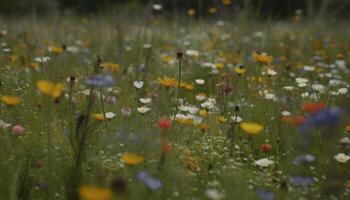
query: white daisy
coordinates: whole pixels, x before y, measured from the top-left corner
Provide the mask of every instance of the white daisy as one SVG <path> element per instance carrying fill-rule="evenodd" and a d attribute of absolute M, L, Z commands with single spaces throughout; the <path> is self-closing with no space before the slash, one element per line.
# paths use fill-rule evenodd
<path fill-rule="evenodd" d="M 192 57 L 198 57 L 199 56 L 199 52 L 195 50 L 186 50 L 186 52 L 185 52 L 187 56 Z"/>
<path fill-rule="evenodd" d="M 347 155 L 343 153 L 338 153 L 338 154 L 334 156 L 334 159 L 339 162 L 342 163 L 346 163 L 350 158 L 350 156 Z"/>
<path fill-rule="evenodd" d="M 217 190 L 215 189 L 208 189 L 206 192 L 206 196 L 210 199 L 215 200 L 219 200 L 226 197 L 225 196 L 225 195 Z"/>
<path fill-rule="evenodd" d="M 196 84 L 201 85 L 203 85 L 205 82 L 205 80 L 201 79 L 197 79 L 195 80 Z"/>
<path fill-rule="evenodd" d="M 148 104 L 152 102 L 152 99 L 150 98 L 141 98 L 139 99 L 141 103 L 146 104 Z"/>
<path fill-rule="evenodd" d="M 268 75 L 273 76 L 277 75 L 277 72 L 271 69 L 268 69 L 267 72 Z"/>
<path fill-rule="evenodd" d="M 143 87 L 144 82 L 142 81 L 134 81 L 133 84 L 135 88 L 140 89 Z"/>
<path fill-rule="evenodd" d="M 258 166 L 263 167 L 267 167 L 273 164 L 273 161 L 268 159 L 269 158 L 261 158 L 263 159 L 256 160 L 254 163 Z"/>
<path fill-rule="evenodd" d="M 283 116 L 290 116 L 292 114 L 288 111 L 282 111 L 281 114 Z"/>
<path fill-rule="evenodd" d="M 106 114 L 105 112 L 105 116 L 107 119 L 111 119 L 115 117 L 117 115 L 115 113 L 111 112 L 107 112 Z"/>
<path fill-rule="evenodd" d="M 143 107 L 139 107 L 138 106 L 137 111 L 141 113 L 145 113 L 151 110 L 150 108 L 146 106 L 141 106 Z"/>
<path fill-rule="evenodd" d="M 160 4 L 153 4 L 153 6 L 152 6 L 154 10 L 162 10 L 162 5 Z"/>

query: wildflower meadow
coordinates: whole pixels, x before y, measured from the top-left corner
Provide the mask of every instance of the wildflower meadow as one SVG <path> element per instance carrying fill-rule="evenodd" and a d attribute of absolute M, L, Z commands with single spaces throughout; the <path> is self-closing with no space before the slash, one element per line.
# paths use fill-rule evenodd
<path fill-rule="evenodd" d="M 197 7 L 189 7 L 176 13 L 166 12 L 162 2 L 154 1 L 138 13 L 133 13 L 132 7 L 122 7 L 120 11 L 92 14 L 58 13 L 39 15 L 0 17 L 0 200 L 54 199 L 65 200 L 141 200 L 146 199 L 173 200 L 219 200 L 340 199 L 350 199 L 350 47 L 350 18 L 333 18 L 322 15 L 307 17 L 302 10 L 293 11 L 290 16 L 280 19 L 250 17 L 248 10 L 232 16 L 223 11 L 236 1 L 221 0 L 218 7 L 203 5 L 201 14 Z"/>

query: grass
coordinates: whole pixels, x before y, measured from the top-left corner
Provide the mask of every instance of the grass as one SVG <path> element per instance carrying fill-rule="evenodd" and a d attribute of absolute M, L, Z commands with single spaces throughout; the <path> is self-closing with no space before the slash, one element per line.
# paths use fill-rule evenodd
<path fill-rule="evenodd" d="M 81 186 L 90 185 L 113 193 L 111 199 L 258 199 L 257 191 L 272 191 L 276 199 L 327 199 L 334 197 L 341 199 L 349 198 L 349 162 L 340 163 L 333 157 L 339 153 L 349 154 L 349 144 L 340 144 L 339 140 L 348 135 L 345 127 L 350 125 L 348 104 L 349 94 L 333 94 L 341 88 L 349 88 L 349 66 L 333 65 L 350 59 L 350 30 L 347 22 L 316 21 L 306 20 L 267 21 L 263 22 L 244 20 L 240 21 L 203 19 L 199 21 L 191 18 L 180 19 L 175 22 L 160 18 L 136 20 L 118 16 L 99 16 L 91 17 L 65 16 L 67 17 L 27 18 L 0 21 L 1 27 L 8 32 L 1 36 L 2 50 L 0 54 L 0 96 L 10 95 L 21 97 L 22 103 L 12 107 L 1 103 L 0 154 L 0 191 L 3 199 L 78 199 Z M 341 116 L 336 115 L 336 123 L 323 126 L 334 119 L 327 115 L 325 120 L 305 133 L 300 131 L 293 116 L 305 116 L 307 122 L 314 116 L 303 109 L 303 104 L 323 102 L 327 108 L 339 108 L 343 112 Z M 173 119 L 174 113 L 186 114 L 183 108 L 177 108 L 178 103 L 201 109 L 185 119 L 177 117 L 171 128 L 165 131 L 157 127 L 158 120 L 164 118 Z M 88 86 L 85 81 L 95 75 L 105 73 L 108 68 L 116 68 L 111 73 L 116 83 L 111 87 Z M 48 96 L 36 86 L 39 79 L 64 84 L 64 93 L 58 98 L 52 98 L 53 88 Z M 265 127 L 257 136 L 250 136 L 230 118 L 237 115 L 247 122 L 257 122 Z M 155 179 L 163 183 L 159 189 L 149 188 L 135 177 L 135 173 L 145 170 Z M 294 157 L 307 153 L 317 158 L 314 162 L 299 166 L 293 164 Z M 273 57 L 273 63 L 257 63 L 252 57 L 252 52 L 265 52 Z M 124 152 L 133 152 L 145 160 L 133 164 L 121 159 Z M 299 186 L 290 179 L 295 176 L 312 177 L 313 183 L 306 186 Z M 213 108 L 207 108 L 195 97 L 200 93 L 214 99 Z M 183 52 L 181 79 L 187 83 L 178 89 L 179 61 L 176 56 L 178 52 Z M 162 155 L 161 144 L 170 143 L 171 151 L 167 153 L 162 168 L 158 167 Z M 159 83 L 158 77 L 173 77 L 176 83 L 167 88 Z M 137 109 L 146 104 L 140 102 L 139 98 L 151 98 L 152 102 L 146 105 L 151 110 L 141 114 Z M 267 158 L 274 163 L 266 167 L 256 166 L 255 161 L 262 158 Z M 101 114 L 111 112 L 117 114 L 115 118 L 98 120 L 94 114 Z M 306 87 L 298 87 L 296 77 L 302 77 L 308 80 Z M 241 64 L 246 72 L 239 76 L 233 69 Z M 36 57 L 49 56 L 50 60 L 44 63 L 35 62 Z M 264 153 L 260 146 L 265 143 L 272 145 L 271 151 Z M 143 87 L 137 90 L 133 85 L 133 81 L 144 81 Z M 103 196 L 103 192 L 91 189 L 90 199 L 94 195 Z M 17 133 L 13 127 L 20 124 L 25 130 Z M 76 77 L 77 83 L 67 83 L 67 77 Z M 282 120 L 282 111 L 288 111 L 292 115 Z M 320 84 L 325 87 L 319 93 L 313 84 Z M 329 80 L 338 80 L 341 84 L 334 86 L 329 84 Z M 196 79 L 206 80 L 203 85 L 195 84 Z M 198 55 L 189 55 L 188 50 L 196 50 Z M 116 97 L 116 103 L 106 100 L 112 96 Z M 278 75 L 268 75 L 268 69 L 273 70 Z M 131 108 L 130 116 L 121 112 Z M 303 66 L 313 66 L 314 70 L 309 71 Z M 284 86 L 293 86 L 293 90 L 287 91 Z M 232 132 L 232 140 L 225 136 Z M 49 47 L 58 49 L 49 52 Z"/>

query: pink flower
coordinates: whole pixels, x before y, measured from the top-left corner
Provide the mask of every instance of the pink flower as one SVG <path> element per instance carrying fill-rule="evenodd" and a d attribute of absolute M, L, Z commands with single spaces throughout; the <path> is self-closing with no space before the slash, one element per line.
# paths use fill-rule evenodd
<path fill-rule="evenodd" d="M 18 125 L 14 125 L 11 130 L 11 132 L 15 135 L 21 135 L 24 131 L 25 130 L 23 126 L 16 124 Z"/>
<path fill-rule="evenodd" d="M 132 109 L 130 107 L 126 106 L 127 107 L 123 107 L 121 110 L 121 112 L 123 116 L 127 117 L 131 115 Z"/>
<path fill-rule="evenodd" d="M 117 99 L 115 96 L 109 96 L 106 98 L 106 102 L 111 105 L 114 105 L 116 103 Z"/>

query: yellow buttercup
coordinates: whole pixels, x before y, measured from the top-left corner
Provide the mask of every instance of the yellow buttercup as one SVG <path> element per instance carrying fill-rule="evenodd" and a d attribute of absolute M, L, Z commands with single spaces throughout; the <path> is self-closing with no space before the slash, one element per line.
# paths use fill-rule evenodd
<path fill-rule="evenodd" d="M 63 85 L 58 83 L 59 84 L 56 84 L 52 82 L 44 80 L 40 80 L 38 81 L 37 82 L 37 87 L 40 91 L 41 92 L 46 95 L 50 96 L 54 98 L 57 98 L 63 95 L 64 89 Z"/>

